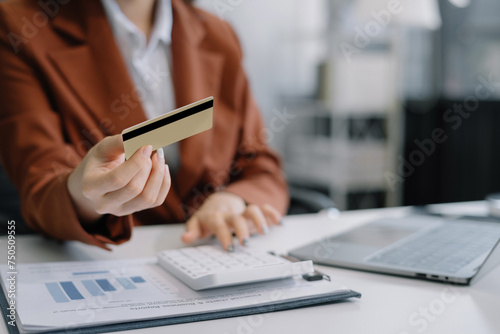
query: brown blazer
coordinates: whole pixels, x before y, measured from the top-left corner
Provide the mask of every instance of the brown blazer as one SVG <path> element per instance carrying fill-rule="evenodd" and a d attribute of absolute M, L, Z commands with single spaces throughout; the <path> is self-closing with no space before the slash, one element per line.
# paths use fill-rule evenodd
<path fill-rule="evenodd" d="M 199 207 L 208 194 L 221 189 L 237 194 L 249 203 L 261 204 L 268 203 L 285 213 L 288 202 L 287 189 L 277 156 L 265 145 L 263 124 L 242 66 L 242 54 L 236 35 L 227 23 L 180 0 L 172 0 L 173 14 L 172 48 L 173 78 L 177 106 L 182 106 L 209 96 L 214 96 L 214 128 L 180 142 L 181 165 L 164 205 L 124 217 L 106 216 L 94 230 L 85 230 L 79 222 L 67 189 L 67 177 L 90 148 L 105 136 L 118 134 L 125 128 L 146 120 L 135 89 L 119 51 L 99 0 L 72 0 L 65 4 L 44 8 L 38 6 L 39 1 L 19 0 L 0 3 L 0 150 L 1 162 L 20 193 L 24 218 L 33 229 L 59 240 L 77 240 L 105 248 L 107 243 L 117 244 L 130 239 L 132 225 L 182 222 Z"/>

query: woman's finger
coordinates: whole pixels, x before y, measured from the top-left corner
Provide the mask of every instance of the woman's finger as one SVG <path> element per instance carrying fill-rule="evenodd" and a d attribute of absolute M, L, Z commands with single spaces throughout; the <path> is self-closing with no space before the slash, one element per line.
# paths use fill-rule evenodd
<path fill-rule="evenodd" d="M 246 246 L 248 245 L 249 236 L 249 230 L 247 222 L 247 219 L 242 216 L 238 214 L 236 214 L 226 218 L 226 219 L 232 228 L 233 228 L 236 235 L 241 245 Z"/>
<path fill-rule="evenodd" d="M 200 238 L 201 234 L 201 229 L 199 219 L 195 216 L 193 216 L 187 221 L 186 226 L 186 231 L 182 236 L 182 241 L 185 243 L 191 243 L 195 241 Z"/>
<path fill-rule="evenodd" d="M 168 165 L 164 165 L 164 174 L 160 190 L 158 194 L 157 201 L 154 205 L 158 206 L 163 204 L 167 196 L 170 189 L 171 183 L 171 178 Z"/>
<path fill-rule="evenodd" d="M 164 166 L 165 162 L 163 155 L 163 150 L 159 149 L 154 155 L 152 159 L 152 168 L 148 179 L 147 180 L 142 193 L 130 202 L 136 202 L 136 206 L 138 205 L 144 209 L 150 208 L 155 206 L 162 183 L 165 170 Z M 158 152 L 161 152 L 161 156 L 160 156 Z"/>
<path fill-rule="evenodd" d="M 270 223 L 276 225 L 280 225 L 281 220 L 282 216 L 279 211 L 272 206 L 268 204 L 265 204 L 260 207 L 262 212 L 266 218 L 269 224 Z"/>
<path fill-rule="evenodd" d="M 104 194 L 100 202 L 99 208 L 114 208 L 116 212 L 108 212 L 114 214 L 119 213 L 122 215 L 145 209 L 144 205 L 139 197 L 144 191 L 148 181 L 152 167 L 152 162 L 145 162 L 145 166 L 123 187 L 117 190 Z"/>
<path fill-rule="evenodd" d="M 234 251 L 234 247 L 232 238 L 232 234 L 230 231 L 229 226 L 224 217 L 222 213 L 218 212 L 210 215 L 206 218 L 211 221 L 206 222 L 205 226 L 212 227 L 212 231 L 217 237 L 221 243 L 224 249 L 230 252 Z"/>
<path fill-rule="evenodd" d="M 155 154 L 153 158 L 153 166 L 150 174 L 145 184 L 142 192 L 138 195 L 132 199 L 122 205 L 121 207 L 124 212 L 135 212 L 144 210 L 150 208 L 155 207 L 158 200 L 158 196 L 160 189 L 162 185 L 164 173 L 165 173 L 164 160 L 156 154 Z"/>
<path fill-rule="evenodd" d="M 134 177 L 142 172 L 144 176 L 144 170 L 147 169 L 147 175 L 149 175 L 152 163 L 150 158 L 152 151 L 152 147 L 149 145 L 140 149 L 129 159 L 114 169 L 87 180 L 86 185 L 90 190 L 94 190 L 101 194 L 104 194 L 119 190 L 130 184 Z"/>
<path fill-rule="evenodd" d="M 249 219 L 255 226 L 257 230 L 260 234 L 264 234 L 268 233 L 269 228 L 266 221 L 265 217 L 262 212 L 260 208 L 256 205 L 252 204 L 247 206 L 246 210 L 244 211 L 243 216 Z"/>

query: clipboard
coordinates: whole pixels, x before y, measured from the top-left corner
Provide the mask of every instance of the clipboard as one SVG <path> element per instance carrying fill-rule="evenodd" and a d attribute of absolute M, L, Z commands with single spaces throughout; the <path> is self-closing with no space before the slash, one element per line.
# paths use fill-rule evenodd
<path fill-rule="evenodd" d="M 259 306 L 228 311 L 215 312 L 196 315 L 182 316 L 170 318 L 147 320 L 107 325 L 50 331 L 52 333 L 85 334 L 92 334 L 114 332 L 164 326 L 211 320 L 253 315 L 265 313 L 282 311 L 313 306 L 329 304 L 342 301 L 351 298 L 361 298 L 361 294 L 355 291 L 351 290 L 343 295 L 336 295 L 313 298 L 291 302 L 279 303 L 273 305 Z M 5 321 L 8 306 L 3 290 L 0 290 L 0 304 Z M 20 334 L 17 326 L 15 327 L 7 325 L 9 334 Z"/>
<path fill-rule="evenodd" d="M 103 267 L 111 271 L 108 275 L 114 275 L 113 266 L 129 276 L 134 272 L 142 274 L 145 279 L 153 281 L 148 274 L 148 270 L 153 270 L 156 274 L 161 273 L 163 279 L 177 289 L 179 296 L 189 298 L 200 296 L 200 298 L 218 298 L 218 295 L 239 297 L 261 291 L 258 295 L 267 296 L 275 286 L 286 292 L 290 289 L 291 293 L 285 293 L 286 298 L 275 300 L 265 299 L 264 304 L 259 305 L 259 299 L 253 300 L 243 298 L 234 305 L 228 306 L 229 302 L 222 302 L 208 306 L 194 307 L 187 311 L 183 309 L 176 313 L 172 312 L 164 316 L 151 316 L 147 318 L 140 318 L 140 314 L 132 313 L 136 318 L 128 317 L 122 313 L 133 312 L 126 309 L 119 311 L 123 318 L 111 320 L 106 323 L 95 320 L 96 325 L 88 323 L 71 327 L 42 327 L 40 323 L 28 322 L 30 333 L 35 328 L 45 328 L 52 333 L 100 333 L 121 331 L 202 321 L 244 316 L 293 309 L 342 301 L 351 298 L 360 298 L 361 294 L 326 280 L 316 281 L 308 281 L 300 276 L 281 281 L 249 284 L 241 287 L 234 294 L 235 288 L 222 288 L 209 292 L 200 293 L 190 289 L 185 285 L 166 272 L 160 272 L 155 258 L 148 259 L 97 261 L 67 262 L 47 263 L 18 265 L 18 277 L 30 277 L 32 269 L 53 269 L 59 273 L 53 279 L 61 279 L 61 268 L 69 273 L 78 274 L 78 280 L 83 279 L 85 274 L 99 276 Z M 9 306 L 4 284 L 6 271 L 2 267 L 2 289 L 0 289 L 0 305 L 7 329 L 11 334 L 20 333 L 17 314 L 15 327 L 8 324 Z M 35 280 L 26 278 L 18 286 L 19 293 L 25 295 L 18 299 L 26 301 L 31 300 L 26 297 L 33 296 L 35 285 L 43 287 L 44 282 L 38 282 L 38 276 L 34 276 Z M 71 315 L 67 313 L 59 316 L 66 321 L 71 322 Z M 84 296 L 82 285 L 75 279 L 75 285 Z M 47 303 L 40 307 L 40 313 L 47 312 Z M 34 304 L 44 296 L 33 298 Z M 20 315 L 21 320 L 32 319 L 28 317 L 23 318 L 22 311 Z M 48 276 L 41 275 L 41 280 L 46 280 Z M 127 264 L 132 268 L 128 273 Z M 147 314 L 153 314 L 151 310 L 147 310 Z M 48 291 L 43 291 L 46 295 L 50 296 Z M 24 267 L 26 276 L 22 276 Z M 44 315 L 43 320 L 51 316 Z M 116 283 L 110 279 L 111 284 Z M 320 289 L 317 284 L 322 284 Z M 77 269 L 82 271 L 75 273 Z M 66 305 L 78 305 L 67 303 Z M 28 310 L 24 308 L 19 311 Z"/>

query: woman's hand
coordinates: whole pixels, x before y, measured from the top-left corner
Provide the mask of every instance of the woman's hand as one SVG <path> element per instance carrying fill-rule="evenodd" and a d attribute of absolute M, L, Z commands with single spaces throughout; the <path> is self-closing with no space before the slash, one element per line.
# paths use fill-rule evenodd
<path fill-rule="evenodd" d="M 187 243 L 191 243 L 198 239 L 212 235 L 216 235 L 225 249 L 232 252 L 234 249 L 232 233 L 235 233 L 240 243 L 246 247 L 250 234 L 256 231 L 261 234 L 266 234 L 270 225 L 280 225 L 281 215 L 275 208 L 270 205 L 246 205 L 243 199 L 236 195 L 225 192 L 219 192 L 210 195 L 199 209 L 192 216 L 186 224 L 186 231 L 182 237 L 183 242 Z"/>
<path fill-rule="evenodd" d="M 162 150 L 158 150 L 151 159 L 152 146 L 145 146 L 138 150 L 131 158 L 126 161 L 121 136 L 116 135 L 105 138 L 93 147 L 68 178 L 68 189 L 76 208 L 80 220 L 85 224 L 91 224 L 95 222 L 104 214 L 110 214 L 118 216 L 122 216 L 161 205 L 164 201 L 170 188 L 171 182 L 168 166 L 165 162 Z"/>

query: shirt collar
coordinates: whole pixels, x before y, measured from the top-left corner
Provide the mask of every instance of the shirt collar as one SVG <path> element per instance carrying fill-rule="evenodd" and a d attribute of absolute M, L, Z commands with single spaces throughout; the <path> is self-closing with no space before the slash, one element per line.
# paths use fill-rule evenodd
<path fill-rule="evenodd" d="M 157 0 L 157 5 L 153 30 L 149 42 L 151 44 L 155 44 L 159 41 L 163 41 L 167 45 L 171 43 L 171 38 L 173 19 L 171 0 Z M 145 39 L 144 35 L 123 13 L 115 0 L 102 0 L 103 6 L 114 34 L 120 39 L 127 39 L 126 35 L 129 34 L 140 35 Z"/>
<path fill-rule="evenodd" d="M 155 19 L 155 25 L 153 29 L 152 35 L 152 39 L 155 37 L 167 44 L 171 44 L 171 34 L 172 32 L 173 18 L 171 0 L 157 0 L 158 2 L 157 6 L 158 6 Z"/>

